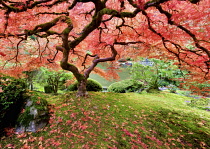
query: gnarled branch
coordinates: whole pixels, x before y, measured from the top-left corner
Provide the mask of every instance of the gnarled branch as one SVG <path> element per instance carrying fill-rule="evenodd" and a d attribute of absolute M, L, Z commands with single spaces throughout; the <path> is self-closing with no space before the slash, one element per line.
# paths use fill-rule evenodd
<path fill-rule="evenodd" d="M 93 61 L 92 65 L 86 70 L 84 74 L 85 78 L 88 78 L 90 73 L 91 73 L 91 72 L 99 62 L 104 62 L 116 60 L 115 59 L 117 55 L 117 52 L 113 45 L 110 45 L 111 53 L 112 51 L 112 56 L 111 57 L 103 58 L 99 58 L 98 55 L 94 55 L 95 59 Z"/>

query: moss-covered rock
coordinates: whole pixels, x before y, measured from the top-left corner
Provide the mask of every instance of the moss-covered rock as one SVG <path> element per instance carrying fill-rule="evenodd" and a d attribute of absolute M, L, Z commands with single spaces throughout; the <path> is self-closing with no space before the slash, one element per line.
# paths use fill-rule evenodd
<path fill-rule="evenodd" d="M 47 125 L 49 118 L 49 112 L 48 103 L 44 98 L 39 96 L 40 94 L 36 92 L 33 92 L 27 100 L 24 108 L 20 114 L 17 120 L 17 123 L 16 132 L 22 132 L 26 131 L 35 132 L 40 129 Z"/>

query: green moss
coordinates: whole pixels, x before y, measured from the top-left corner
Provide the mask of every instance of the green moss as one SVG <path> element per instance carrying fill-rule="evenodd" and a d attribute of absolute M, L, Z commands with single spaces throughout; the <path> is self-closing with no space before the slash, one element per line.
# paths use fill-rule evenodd
<path fill-rule="evenodd" d="M 70 28 L 66 28 L 65 30 L 64 28 L 63 34 L 70 34 L 68 33 L 72 30 Z"/>
<path fill-rule="evenodd" d="M 84 80 L 85 78 L 85 76 L 81 74 L 75 74 L 75 78 L 76 77 L 78 81 Z"/>
<path fill-rule="evenodd" d="M 32 121 L 34 117 L 32 117 L 34 116 L 30 114 L 30 107 L 27 107 L 24 112 L 20 114 L 17 120 L 18 124 L 20 124 L 26 127 L 29 126 L 30 121 Z"/>
<path fill-rule="evenodd" d="M 61 61 L 60 64 L 61 68 L 65 70 L 68 70 L 69 72 L 68 66 L 75 66 L 72 64 Z"/>
<path fill-rule="evenodd" d="M 124 17 L 131 17 L 136 16 L 132 13 L 128 12 L 121 12 L 121 16 Z"/>
<path fill-rule="evenodd" d="M 42 97 L 40 97 L 40 93 L 36 92 L 34 92 L 30 95 L 30 99 L 29 99 L 32 103 L 32 104 L 24 109 L 23 110 L 23 111 L 19 116 L 17 120 L 18 124 L 20 124 L 26 127 L 29 126 L 30 123 L 33 119 L 34 121 L 34 115 L 31 115 L 30 112 L 31 107 L 35 107 L 33 108 L 37 109 L 38 113 L 39 114 L 44 111 L 45 113 L 46 111 L 47 115 L 42 115 L 37 118 L 42 119 L 48 119 L 49 117 L 48 112 L 49 114 L 48 104 L 47 100 Z"/>
<path fill-rule="evenodd" d="M 20 10 L 20 9 L 16 7 L 10 6 L 12 5 L 7 5 L 7 7 L 8 7 L 15 12 L 21 11 Z"/>
<path fill-rule="evenodd" d="M 61 68 L 63 68 L 65 70 L 71 71 L 74 75 L 78 81 L 85 79 L 85 76 L 84 75 L 79 73 L 76 66 L 72 64 L 61 61 L 60 64 Z"/>
<path fill-rule="evenodd" d="M 56 34 L 57 34 L 57 32 L 49 30 L 48 29 L 47 34 L 51 35 Z"/>
<path fill-rule="evenodd" d="M 32 92 L 34 93 L 32 94 L 30 100 L 34 102 L 33 103 L 32 105 L 37 109 L 42 110 L 46 110 L 48 105 L 48 103 L 46 99 L 43 98 L 45 97 L 40 97 L 40 93 L 36 92 Z"/>
<path fill-rule="evenodd" d="M 101 15 L 106 14 L 120 17 L 133 17 L 136 15 L 130 12 L 123 12 L 119 13 L 118 11 L 106 8 L 105 8 L 101 10 L 99 14 L 101 17 Z M 99 17 L 98 15 L 97 17 Z"/>
<path fill-rule="evenodd" d="M 68 25 L 72 25 L 72 22 L 70 18 L 66 18 L 65 24 L 66 22 Z"/>
<path fill-rule="evenodd" d="M 113 15 L 117 15 L 118 13 L 118 11 L 106 8 L 105 8 L 101 10 L 99 14 L 101 15 L 106 14 Z"/>

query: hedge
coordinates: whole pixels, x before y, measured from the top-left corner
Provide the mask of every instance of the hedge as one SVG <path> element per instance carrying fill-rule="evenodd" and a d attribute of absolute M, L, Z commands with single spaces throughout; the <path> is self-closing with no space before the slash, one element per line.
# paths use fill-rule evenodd
<path fill-rule="evenodd" d="M 139 81 L 139 82 L 134 81 L 130 79 L 126 79 L 128 80 L 124 80 L 117 82 L 114 83 L 109 86 L 108 89 L 109 92 L 122 93 L 131 92 L 135 92 L 141 90 L 143 87 L 143 83 Z"/>
<path fill-rule="evenodd" d="M 87 82 L 87 86 L 86 87 L 87 91 L 102 91 L 102 85 L 97 81 L 92 79 L 88 79 Z M 78 87 L 78 83 L 76 80 L 76 82 L 68 87 L 68 90 L 71 91 L 76 91 L 78 89 L 77 85 Z"/>

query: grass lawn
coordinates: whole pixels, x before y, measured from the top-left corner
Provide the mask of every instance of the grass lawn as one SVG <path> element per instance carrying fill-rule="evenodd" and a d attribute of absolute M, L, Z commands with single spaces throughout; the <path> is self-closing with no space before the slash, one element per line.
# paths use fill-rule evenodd
<path fill-rule="evenodd" d="M 70 148 L 77 149 L 108 149 L 128 149 L 132 148 L 134 149 L 145 148 L 154 149 L 158 148 L 162 149 L 181 148 L 210 148 L 210 112 L 194 108 L 187 106 L 185 101 L 191 100 L 191 98 L 174 94 L 163 92 L 159 93 L 147 94 L 128 93 L 122 94 L 113 93 L 89 92 L 90 98 L 75 98 L 75 93 L 72 92 L 64 94 L 55 96 L 40 93 L 40 98 L 46 98 L 51 105 L 51 111 L 52 113 L 49 125 L 43 130 L 36 133 L 30 133 L 16 134 L 9 137 L 3 137 L 0 141 L 0 148 L 11 148 L 20 149 L 18 148 L 31 149 L 35 148 L 44 149 L 66 149 Z"/>

